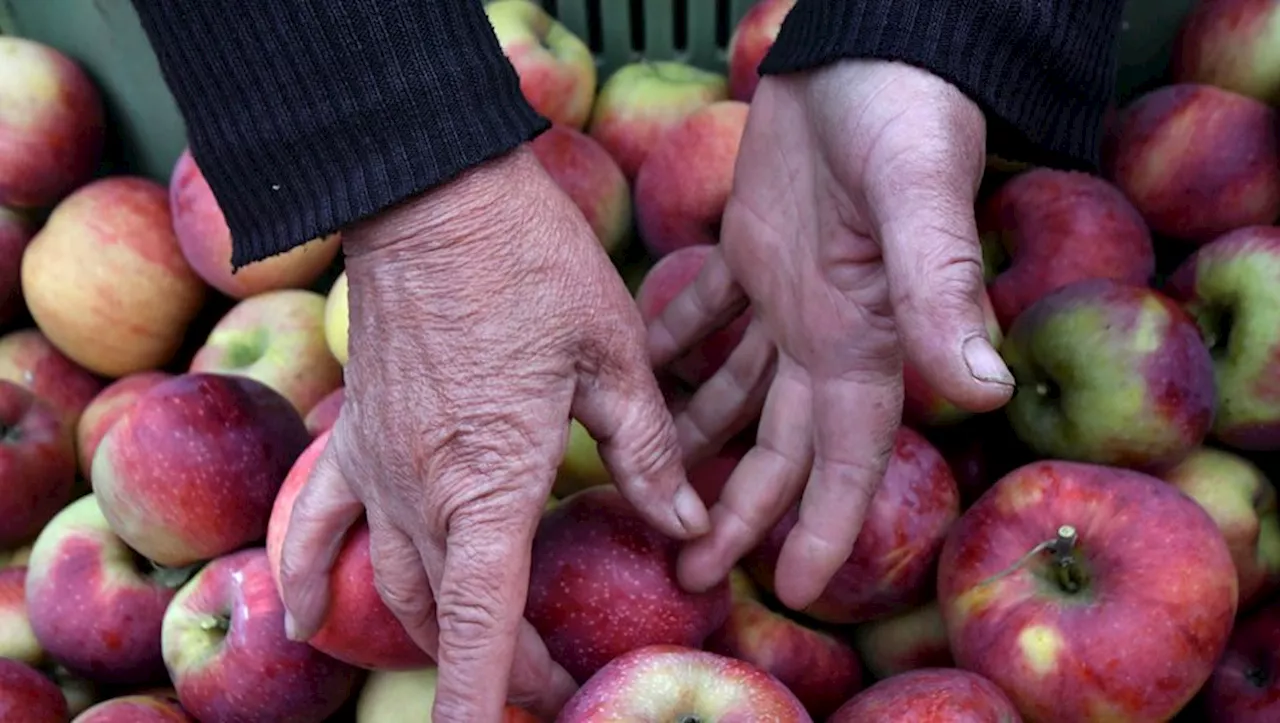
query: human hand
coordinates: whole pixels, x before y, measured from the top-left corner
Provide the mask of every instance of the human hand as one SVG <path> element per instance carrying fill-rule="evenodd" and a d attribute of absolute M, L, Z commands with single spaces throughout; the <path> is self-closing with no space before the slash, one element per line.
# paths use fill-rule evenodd
<path fill-rule="evenodd" d="M 568 674 L 552 661 L 535 630 L 524 619 L 532 540 L 564 451 L 571 412 L 592 433 L 619 489 L 654 526 L 684 540 L 708 529 L 707 512 L 684 477 L 675 431 L 647 359 L 639 311 L 583 217 L 525 148 L 473 170 L 431 194 L 345 231 L 350 307 L 350 350 L 344 407 L 308 485 L 297 499 L 283 548 L 281 581 L 295 639 L 307 639 L 325 616 L 330 568 L 345 530 L 366 513 L 377 590 L 417 643 L 438 661 L 439 674 L 433 721 L 455 723 L 498 720 L 506 699 L 550 718 L 576 688 Z"/>
<path fill-rule="evenodd" d="M 649 327 L 652 363 L 662 367 L 751 304 L 752 321 L 734 353 L 675 418 L 687 463 L 705 458 L 759 415 L 756 443 L 733 472 L 711 514 L 712 532 L 687 546 L 680 560 L 681 583 L 697 591 L 714 584 L 761 539 L 802 491 L 799 520 L 782 549 L 773 582 L 781 602 L 796 610 L 813 603 L 850 552 L 889 457 L 901 414 L 903 352 L 940 394 L 970 411 L 988 411 L 1003 405 L 1013 393 L 1013 379 L 987 338 L 980 302 L 983 278 L 973 205 L 985 164 L 985 121 L 979 108 L 956 88 L 921 69 L 893 62 L 844 60 L 813 72 L 763 78 L 754 97 L 736 167 L 734 189 L 723 216 L 721 240 L 696 279 Z"/>

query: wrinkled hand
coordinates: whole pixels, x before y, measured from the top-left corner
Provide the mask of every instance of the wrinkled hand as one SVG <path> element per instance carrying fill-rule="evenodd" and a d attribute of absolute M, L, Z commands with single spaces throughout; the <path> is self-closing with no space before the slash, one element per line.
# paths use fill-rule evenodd
<path fill-rule="evenodd" d="M 915 67 L 881 61 L 842 61 L 817 71 L 762 79 L 750 111 L 717 251 L 707 260 L 699 277 L 649 328 L 652 362 L 662 366 L 751 304 L 753 322 L 724 367 L 702 387 L 675 420 L 688 462 L 704 458 L 760 414 L 756 444 L 737 466 L 712 511 L 712 533 L 689 544 L 680 561 L 681 582 L 695 591 L 715 583 L 762 538 L 802 490 L 799 521 L 784 543 L 774 582 L 780 600 L 798 610 L 814 601 L 849 554 L 886 465 L 901 414 L 903 352 L 942 395 L 972 411 L 989 411 L 1007 402 L 1014 380 L 987 339 L 980 303 L 983 281 L 973 204 L 985 163 L 985 122 L 980 109 L 955 87 Z"/>
<path fill-rule="evenodd" d="M 312 635 L 325 614 L 329 570 L 345 530 L 367 513 L 376 581 L 382 598 L 418 643 L 439 662 L 434 720 L 452 723 L 498 720 L 506 698 L 535 712 L 552 715 L 576 687 L 522 615 L 526 599 L 532 539 L 563 454 L 571 413 L 593 434 L 620 490 L 656 527 L 681 540 L 707 531 L 707 512 L 684 478 L 674 427 L 649 366 L 639 312 L 583 217 L 523 148 L 398 209 L 391 210 L 345 233 L 350 306 L 350 348 L 345 405 L 315 472 L 295 505 L 283 551 L 282 584 L 295 638 Z"/>

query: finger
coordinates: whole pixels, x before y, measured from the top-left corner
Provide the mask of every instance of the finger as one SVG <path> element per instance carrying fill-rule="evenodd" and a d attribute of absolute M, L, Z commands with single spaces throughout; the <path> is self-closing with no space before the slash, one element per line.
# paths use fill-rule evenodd
<path fill-rule="evenodd" d="M 400 622 L 413 641 L 432 658 L 438 655 L 439 632 L 437 622 L 435 600 L 423 560 L 410 537 L 371 510 L 369 515 L 370 537 L 370 554 L 376 590 L 387 607 Z"/>
<path fill-rule="evenodd" d="M 508 702 L 535 714 L 546 720 L 552 720 L 577 689 L 577 684 L 565 669 L 553 661 L 541 637 L 528 621 L 522 620 L 518 632 L 516 652 L 511 674 Z"/>
<path fill-rule="evenodd" d="M 757 320 L 753 321 L 722 367 L 698 389 L 685 407 L 675 417 L 676 430 L 686 466 L 696 464 L 719 450 L 728 440 L 748 426 L 760 413 L 776 367 L 777 349 Z"/>
<path fill-rule="evenodd" d="M 678 564 L 679 581 L 690 591 L 703 591 L 723 580 L 733 566 L 764 537 L 799 493 L 811 466 L 813 450 L 810 391 L 804 373 L 789 362 L 780 361 L 778 374 L 767 395 L 756 443 L 733 471 L 711 513 L 712 529 L 708 535 L 692 542 L 682 551 Z"/>
<path fill-rule="evenodd" d="M 331 570 L 348 530 L 364 515 L 364 508 L 360 500 L 353 492 L 337 466 L 334 444 L 321 441 L 322 448 L 309 477 L 294 501 L 281 549 L 280 570 L 280 585 L 286 612 L 285 623 L 288 636 L 293 640 L 307 640 L 321 627 L 327 611 Z"/>
<path fill-rule="evenodd" d="M 661 314 L 649 324 L 647 342 L 650 363 L 653 368 L 662 368 L 684 354 L 697 342 L 712 332 L 727 325 L 747 308 L 747 299 L 741 287 L 735 282 L 717 244 L 707 253 L 697 277 L 668 303 Z"/>

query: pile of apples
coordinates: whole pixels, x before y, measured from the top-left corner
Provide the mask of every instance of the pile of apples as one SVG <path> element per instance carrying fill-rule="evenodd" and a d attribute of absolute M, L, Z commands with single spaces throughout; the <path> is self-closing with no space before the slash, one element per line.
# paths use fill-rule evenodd
<path fill-rule="evenodd" d="M 970 414 L 940 396 L 907 364 L 903 424 L 854 551 L 818 600 L 802 611 L 787 610 L 772 596 L 775 562 L 799 511 L 794 504 L 722 584 L 698 594 L 680 589 L 673 568 L 679 545 L 645 524 L 616 491 L 589 435 L 575 422 L 557 484 L 535 538 L 526 616 L 580 687 L 557 720 L 862 722 L 1203 720 L 1230 723 L 1280 720 L 1280 513 L 1270 473 L 1280 437 L 1280 6 L 1271 0 L 1201 0 L 1182 24 L 1167 81 L 1111 113 L 1101 175 L 993 163 L 974 210 L 986 261 L 988 332 L 1019 382 L 1014 400 L 996 413 Z M 335 233 L 232 274 L 230 230 L 191 153 L 181 155 L 166 187 L 144 177 L 98 174 L 106 127 L 99 89 L 72 59 L 40 43 L 0 36 L 0 390 L 0 663 L 0 720 L 36 722 L 429 721 L 436 671 L 376 594 L 365 524 L 342 540 L 326 622 L 308 643 L 288 641 L 277 581 L 280 547 L 292 509 L 343 405 L 348 291 Z M 759 0 L 733 31 L 725 75 L 673 61 L 638 60 L 599 80 L 593 50 L 532 0 L 492 0 L 485 10 L 531 104 L 554 124 L 531 146 L 629 278 L 642 316 L 651 320 L 695 277 L 715 242 L 761 60 L 795 0 Z M 662 372 L 676 407 L 722 366 L 744 333 L 749 309 Z M 745 432 L 688 474 L 711 505 L 753 439 Z M 512 705 L 507 721 L 535 720 Z"/>

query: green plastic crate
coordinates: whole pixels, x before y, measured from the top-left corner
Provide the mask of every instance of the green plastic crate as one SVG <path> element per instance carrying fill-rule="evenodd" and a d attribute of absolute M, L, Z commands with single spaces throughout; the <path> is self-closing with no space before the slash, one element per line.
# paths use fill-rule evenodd
<path fill-rule="evenodd" d="M 185 142 L 185 128 L 176 105 L 164 83 L 157 62 L 129 0 L 0 0 L 0 32 L 28 37 L 54 46 L 81 62 L 105 93 L 112 134 L 107 156 L 111 171 L 140 173 L 165 183 Z M 729 33 L 754 0 L 542 0 L 543 4 L 596 50 L 602 78 L 620 65 L 637 58 L 680 59 L 710 69 L 723 71 Z M 1161 80 L 1168 62 L 1170 42 L 1178 24 L 1193 0 L 1128 0 L 1122 32 L 1118 95 L 1121 101 Z"/>

